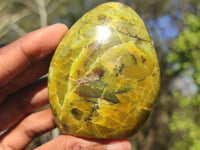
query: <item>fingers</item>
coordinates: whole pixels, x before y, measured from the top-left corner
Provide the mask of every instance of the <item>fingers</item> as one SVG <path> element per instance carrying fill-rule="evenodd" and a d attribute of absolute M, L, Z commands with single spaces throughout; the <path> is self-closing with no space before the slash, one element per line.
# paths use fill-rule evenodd
<path fill-rule="evenodd" d="M 23 149 L 30 143 L 33 138 L 46 132 L 50 130 L 55 127 L 52 114 L 49 108 L 46 110 L 34 113 L 30 115 L 24 119 L 17 125 L 0 138 L 0 150 L 8 149 L 12 150 L 17 149 Z M 47 150 L 45 149 L 52 150 L 78 149 L 85 150 L 130 150 L 131 148 L 131 144 L 126 139 L 114 140 L 93 140 L 80 138 L 69 135 L 62 135 L 43 145 L 37 148 L 36 150 Z"/>
<path fill-rule="evenodd" d="M 50 130 L 55 127 L 52 114 L 49 108 L 46 110 L 34 113 L 30 115 L 23 120 L 17 125 L 6 133 L 0 139 L 0 150 L 8 150 L 6 149 L 12 150 L 23 149 L 31 142 L 33 138 Z"/>
<path fill-rule="evenodd" d="M 56 25 L 49 26 L 32 32 L 28 34 L 16 41 L 0 49 L 0 87 L 4 85 L 9 81 L 12 79 L 30 65 L 40 60 L 48 55 L 53 52 L 62 38 L 66 32 L 68 28 L 64 25 L 60 24 L 54 24 Z"/>
<path fill-rule="evenodd" d="M 35 149 L 38 150 L 47 150 L 45 149 L 52 150 L 64 150 L 69 149 L 80 150 L 129 150 L 131 149 L 131 145 L 128 140 L 124 139 L 116 140 L 103 140 L 105 141 L 99 140 L 92 140 L 80 138 L 69 135 L 62 135 L 45 144 Z"/>
<path fill-rule="evenodd" d="M 44 59 L 43 59 L 36 63 L 32 65 L 25 70 L 17 76 L 12 80 L 10 81 L 4 86 L 0 88 L 0 95 L 2 99 L 6 97 L 6 96 L 11 94 L 15 92 L 29 84 L 33 82 L 40 77 L 44 75 L 48 72 L 49 64 L 51 59 L 51 55 L 49 56 L 48 56 Z"/>
<path fill-rule="evenodd" d="M 25 116 L 29 113 L 30 113 L 39 108 L 47 104 L 48 104 L 48 91 L 46 86 L 47 82 L 46 78 L 35 83 L 13 95 L 9 97 L 4 101 L 1 103 L 0 104 L 0 131 L 2 131 L 11 127 L 15 124 Z"/>

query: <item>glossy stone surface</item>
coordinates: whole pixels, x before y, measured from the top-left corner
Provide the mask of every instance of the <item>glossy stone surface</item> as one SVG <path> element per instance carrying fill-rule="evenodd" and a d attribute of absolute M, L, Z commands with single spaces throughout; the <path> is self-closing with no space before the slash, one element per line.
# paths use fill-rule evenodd
<path fill-rule="evenodd" d="M 113 2 L 100 5 L 87 13 L 73 25 L 60 43 L 53 56 L 49 70 L 48 83 L 49 97 L 51 106 L 56 122 L 62 133 L 67 134 L 72 134 L 77 136 L 101 139 L 115 139 L 130 136 L 137 132 L 141 127 L 150 114 L 154 105 L 159 90 L 160 72 L 156 54 L 149 34 L 141 18 L 130 8 L 124 4 Z"/>

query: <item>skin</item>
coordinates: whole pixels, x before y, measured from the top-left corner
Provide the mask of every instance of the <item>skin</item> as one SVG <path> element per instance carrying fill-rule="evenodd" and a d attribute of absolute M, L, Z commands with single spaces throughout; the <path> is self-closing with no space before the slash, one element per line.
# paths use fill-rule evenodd
<path fill-rule="evenodd" d="M 48 99 L 47 80 L 45 79 L 39 80 L 37 79 L 47 73 L 52 54 L 55 49 L 62 38 L 69 29 L 63 24 L 56 24 L 32 32 L 12 43 L 0 49 L 0 121 L 0 132 L 5 131 L 4 134 L 0 134 L 0 150 L 16 150 L 23 149 L 36 137 L 56 127 L 55 126 L 54 120 L 50 109 L 39 111 L 35 111 L 48 104 Z M 127 139 L 113 140 L 94 140 L 81 138 L 69 135 L 61 135 L 35 149 L 37 150 L 60 150 L 64 149 L 99 150 L 109 149 L 118 150 L 127 150 L 131 149 L 131 146 Z"/>

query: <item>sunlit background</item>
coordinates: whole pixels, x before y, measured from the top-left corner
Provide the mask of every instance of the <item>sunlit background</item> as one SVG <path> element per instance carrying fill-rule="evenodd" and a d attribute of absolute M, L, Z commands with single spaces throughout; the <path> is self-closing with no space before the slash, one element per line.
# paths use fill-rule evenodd
<path fill-rule="evenodd" d="M 200 150 L 200 91 L 199 87 L 200 83 L 200 0 L 117 0 L 126 4 L 133 8 L 143 19 L 150 33 L 156 49 L 160 65 L 162 77 L 160 94 L 154 110 L 151 116 L 141 131 L 134 136 L 129 138 L 132 144 L 132 150 Z M 109 1 L 103 0 L 0 0 L 0 47 L 1 47 L 36 29 L 59 22 L 63 23 L 70 27 L 85 13 L 99 4 Z M 32 149 L 42 144 L 59 135 L 59 131 L 56 129 L 35 139 L 27 148 L 27 150 Z M 98 30 L 106 30 L 106 28 L 102 27 Z"/>

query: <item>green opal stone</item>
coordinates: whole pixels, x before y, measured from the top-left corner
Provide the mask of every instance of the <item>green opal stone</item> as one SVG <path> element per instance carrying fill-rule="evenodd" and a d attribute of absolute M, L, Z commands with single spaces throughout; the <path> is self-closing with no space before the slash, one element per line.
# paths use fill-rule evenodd
<path fill-rule="evenodd" d="M 87 13 L 75 23 L 62 40 L 55 52 L 50 65 L 48 77 L 48 87 L 50 103 L 57 125 L 63 134 L 71 134 L 76 136 L 100 139 L 115 139 L 130 136 L 136 133 L 141 127 L 149 116 L 151 112 L 158 94 L 160 83 L 160 73 L 159 66 L 155 50 L 152 41 L 144 23 L 137 13 L 127 6 L 123 4 L 115 2 L 110 2 L 98 6 Z"/>

